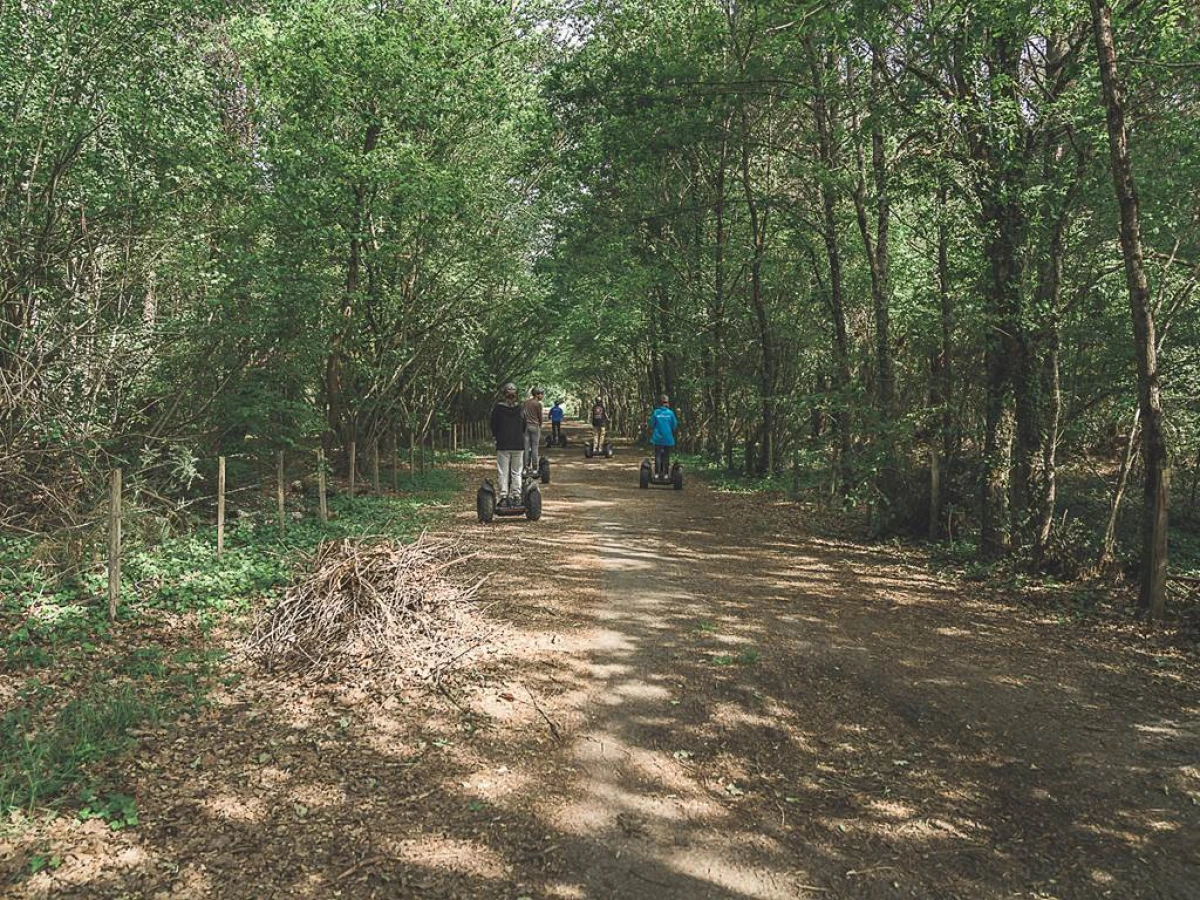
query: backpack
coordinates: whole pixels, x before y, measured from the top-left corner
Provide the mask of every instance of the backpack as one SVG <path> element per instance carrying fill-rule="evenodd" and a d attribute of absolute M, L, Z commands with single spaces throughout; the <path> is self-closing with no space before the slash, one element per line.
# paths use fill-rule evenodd
<path fill-rule="evenodd" d="M 605 407 L 602 403 L 598 403 L 593 407 L 592 416 L 593 423 L 594 422 L 606 421 Z"/>

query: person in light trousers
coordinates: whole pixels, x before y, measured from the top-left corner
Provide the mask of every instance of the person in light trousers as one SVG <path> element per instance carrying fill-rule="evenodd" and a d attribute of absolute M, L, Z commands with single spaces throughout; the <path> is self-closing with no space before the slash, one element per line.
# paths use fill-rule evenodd
<path fill-rule="evenodd" d="M 525 401 L 522 407 L 524 424 L 524 446 L 526 462 L 531 471 L 537 471 L 540 461 L 539 451 L 543 422 L 542 389 L 536 386 L 531 389 L 530 398 Z"/>
<path fill-rule="evenodd" d="M 498 478 L 497 491 L 499 505 L 507 507 L 521 505 L 522 465 L 525 446 L 524 439 L 525 428 L 522 405 L 518 401 L 518 393 L 515 384 L 509 382 L 502 387 L 502 397 L 493 408 L 490 420 L 491 430 L 495 440 Z"/>

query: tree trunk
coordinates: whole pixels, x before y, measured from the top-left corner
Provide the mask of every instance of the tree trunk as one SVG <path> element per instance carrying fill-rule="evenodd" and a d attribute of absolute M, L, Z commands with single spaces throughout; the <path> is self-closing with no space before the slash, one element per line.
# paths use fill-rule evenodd
<path fill-rule="evenodd" d="M 931 383 L 931 404 L 937 412 L 938 422 L 937 434 L 931 439 L 931 490 L 928 534 L 931 539 L 937 539 L 940 535 L 944 495 L 942 484 L 946 474 L 945 470 L 956 449 L 955 431 L 956 425 L 952 409 L 953 391 L 953 356 L 954 306 L 949 286 L 948 239 L 946 216 L 947 189 L 944 184 L 939 184 L 938 193 L 937 254 L 937 284 L 941 330 L 941 342 L 932 362 Z"/>
<path fill-rule="evenodd" d="M 895 380 L 890 337 L 889 232 L 890 228 L 890 202 L 884 138 L 877 109 L 872 111 L 872 181 L 875 194 L 875 229 L 872 235 L 867 206 L 865 164 L 860 167 L 860 175 L 854 198 L 859 228 L 868 262 L 876 334 L 875 340 L 877 404 L 883 423 L 889 420 L 895 393 Z M 878 91 L 882 61 L 877 51 L 872 50 L 872 93 Z"/>
<path fill-rule="evenodd" d="M 1015 420 L 1013 400 L 1014 366 L 1018 365 L 1023 351 L 1020 311 L 1021 274 L 1018 253 L 1024 221 L 1016 201 L 990 202 L 985 200 L 983 214 L 990 278 L 988 287 L 989 325 L 986 338 L 985 365 L 986 372 L 985 429 L 982 481 L 983 497 L 981 515 L 981 554 L 993 559 L 1007 555 L 1011 548 L 1010 498 L 1012 454 Z M 997 189 L 998 195 L 1003 196 L 1003 189 Z"/>
<path fill-rule="evenodd" d="M 762 285 L 762 265 L 765 254 L 767 219 L 767 211 L 761 208 L 754 190 L 750 158 L 752 138 L 748 114 L 743 106 L 740 111 L 742 129 L 741 138 L 741 177 L 749 218 L 752 257 L 750 267 L 750 301 L 756 327 L 760 354 L 758 379 L 760 414 L 759 433 L 759 456 L 752 469 L 747 470 L 747 474 L 772 474 L 775 465 L 774 448 L 776 411 L 774 394 L 777 381 L 777 363 L 774 350 L 774 334 L 770 322 Z"/>
<path fill-rule="evenodd" d="M 1168 549 L 1168 454 L 1163 422 L 1152 302 L 1145 269 L 1139 219 L 1139 201 L 1133 176 L 1122 91 L 1119 83 L 1110 7 L 1101 0 L 1090 0 L 1103 99 L 1105 105 L 1114 189 L 1120 212 L 1120 238 L 1126 275 L 1136 353 L 1144 471 L 1141 574 L 1138 604 L 1139 611 L 1160 619 L 1165 613 Z"/>
<path fill-rule="evenodd" d="M 1115 560 L 1116 532 L 1120 509 L 1126 488 L 1140 429 L 1140 407 L 1134 410 L 1134 415 L 1120 467 L 1116 486 L 1114 492 L 1100 554 L 1097 563 L 1097 569 L 1102 571 L 1110 567 Z"/>
<path fill-rule="evenodd" d="M 896 495 L 897 465 L 890 427 L 894 403 L 895 383 L 890 334 L 890 296 L 888 243 L 890 220 L 890 204 L 884 139 L 879 112 L 872 99 L 871 122 L 872 161 L 871 166 L 875 208 L 874 234 L 869 222 L 866 192 L 866 166 L 860 155 L 859 176 L 854 196 L 857 219 L 870 274 L 875 331 L 875 374 L 876 440 L 881 459 L 880 469 L 874 478 L 874 492 L 883 502 L 873 504 L 872 517 L 875 528 L 886 528 L 889 517 L 887 510 Z M 871 90 L 873 98 L 880 87 L 882 60 L 877 50 L 872 48 Z"/>
<path fill-rule="evenodd" d="M 724 347 L 726 288 L 725 254 L 726 234 L 725 208 L 726 174 L 728 159 L 728 137 L 729 123 L 727 119 L 722 135 L 721 150 L 716 177 L 714 208 L 715 222 L 715 248 L 713 298 L 710 314 L 710 324 L 712 340 L 713 368 L 710 398 L 712 426 L 709 438 L 709 452 L 719 452 L 729 437 L 728 421 L 725 396 L 725 351 Z"/>
<path fill-rule="evenodd" d="M 822 233 L 827 253 L 829 272 L 829 301 L 834 334 L 834 388 L 837 395 L 833 415 L 839 439 L 835 476 L 844 497 L 851 489 L 852 442 L 849 392 L 851 380 L 850 355 L 843 292 L 843 277 L 837 227 L 836 194 L 833 182 L 837 159 L 832 130 L 832 118 L 823 85 L 826 67 L 809 41 L 807 46 L 814 88 L 812 107 L 818 135 L 818 153 L 823 167 L 819 181 L 822 205 Z"/>

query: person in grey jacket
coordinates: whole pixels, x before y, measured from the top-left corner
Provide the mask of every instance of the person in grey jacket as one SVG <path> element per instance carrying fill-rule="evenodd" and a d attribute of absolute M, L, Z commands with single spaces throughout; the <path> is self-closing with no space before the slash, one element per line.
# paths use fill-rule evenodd
<path fill-rule="evenodd" d="M 522 407 L 524 424 L 524 442 L 525 458 L 531 470 L 536 471 L 540 463 L 539 448 L 543 424 L 542 389 L 536 386 L 531 389 L 530 398 L 525 401 Z"/>

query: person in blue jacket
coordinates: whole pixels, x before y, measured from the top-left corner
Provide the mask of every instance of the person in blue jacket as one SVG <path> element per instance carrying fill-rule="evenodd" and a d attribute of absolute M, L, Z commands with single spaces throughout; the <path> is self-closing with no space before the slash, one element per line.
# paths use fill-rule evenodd
<path fill-rule="evenodd" d="M 551 442 L 555 445 L 561 445 L 561 429 L 565 414 L 561 404 L 563 400 L 556 400 L 553 405 L 550 411 L 550 418 L 552 426 L 552 435 Z"/>
<path fill-rule="evenodd" d="M 676 442 L 675 435 L 678 428 L 678 419 L 669 404 L 669 397 L 664 394 L 659 399 L 659 405 L 652 413 L 649 420 L 649 426 L 652 432 L 651 441 L 654 448 L 656 474 L 663 475 L 667 473 L 670 462 L 670 453 Z"/>

